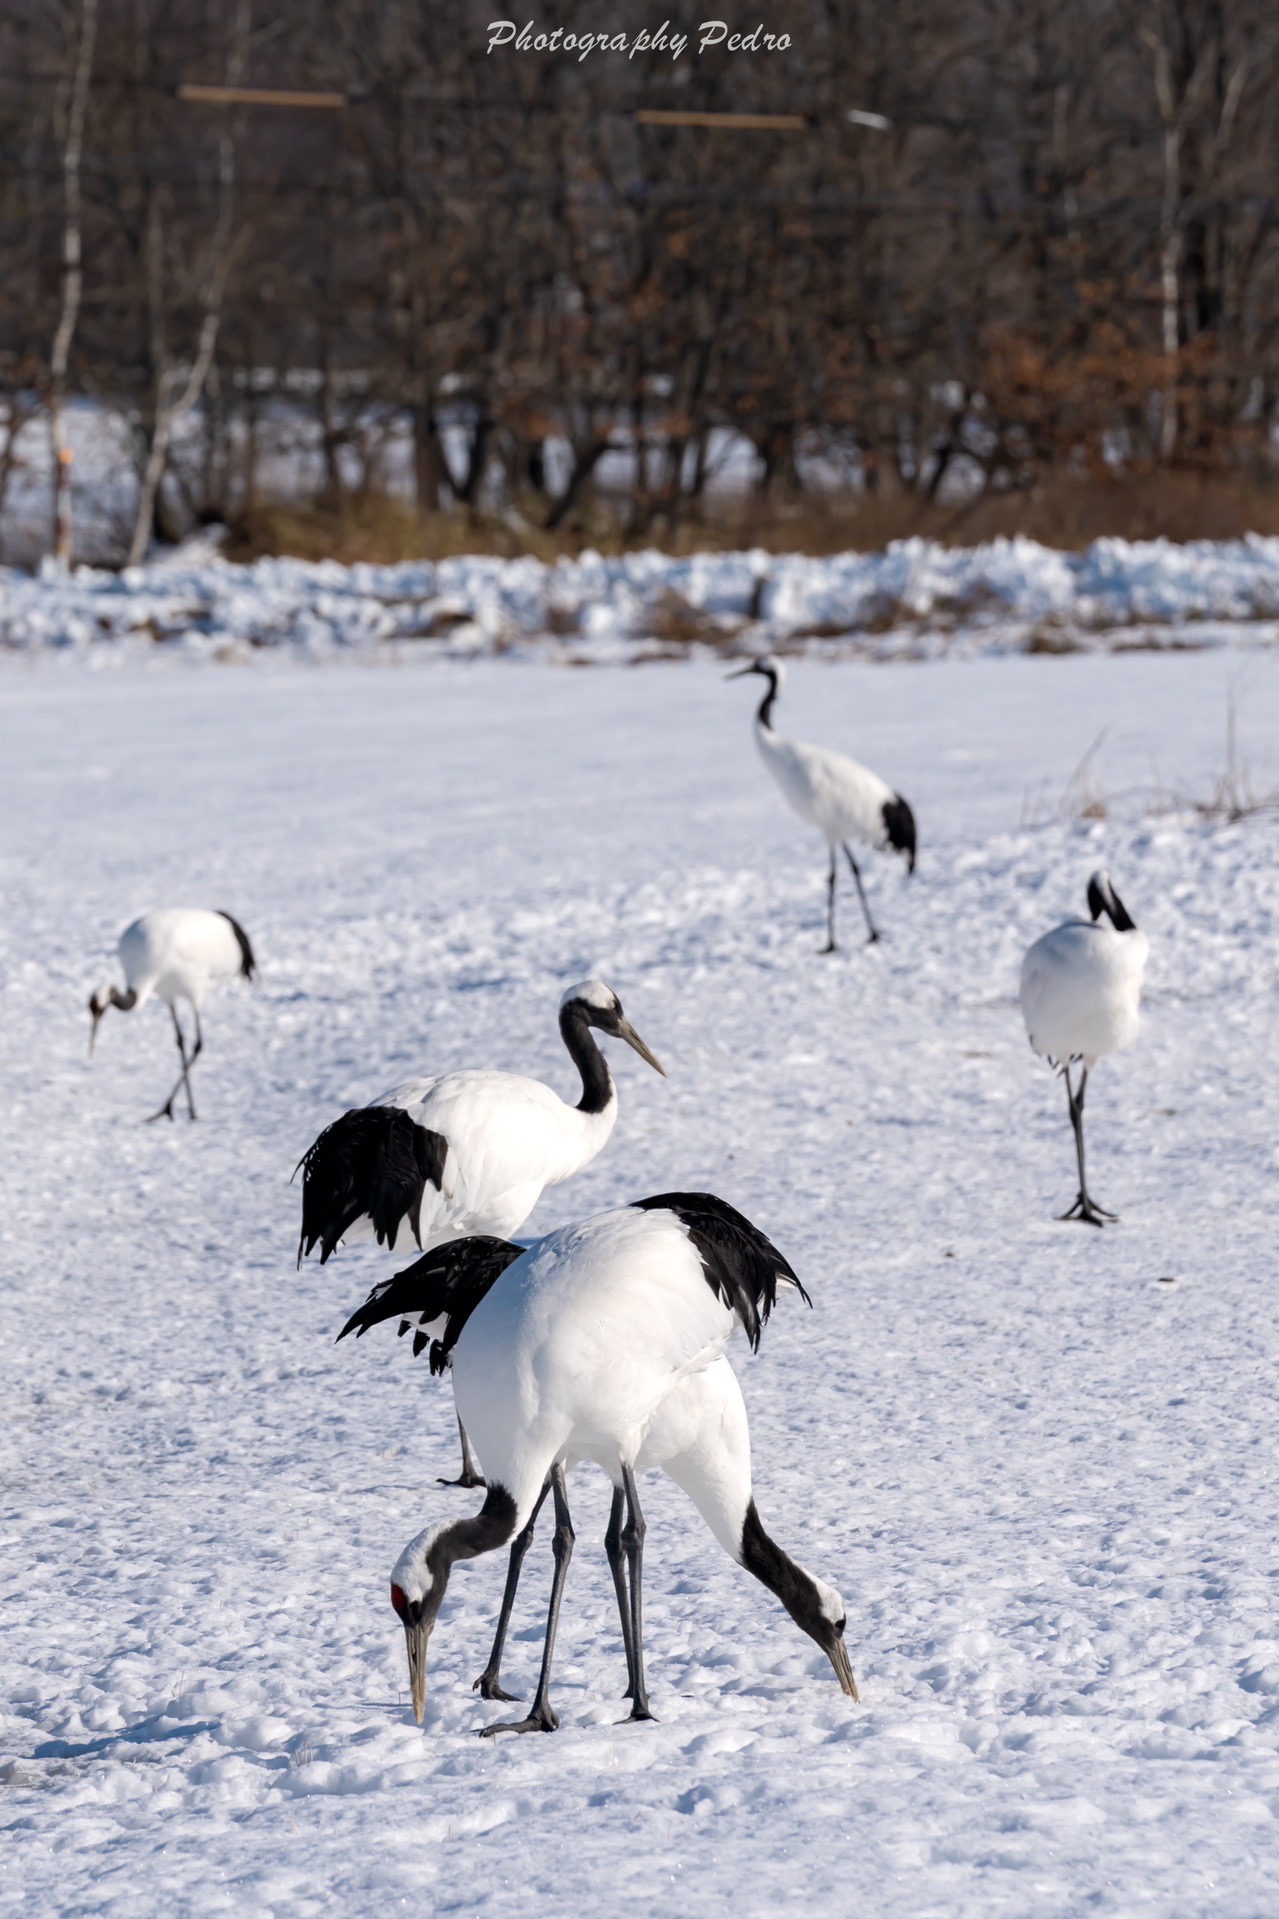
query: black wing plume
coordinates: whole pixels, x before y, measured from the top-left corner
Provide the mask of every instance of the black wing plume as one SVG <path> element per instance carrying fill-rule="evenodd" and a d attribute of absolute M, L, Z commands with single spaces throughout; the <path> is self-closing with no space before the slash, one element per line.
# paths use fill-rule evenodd
<path fill-rule="evenodd" d="M 1135 923 L 1107 877 L 1098 873 L 1091 876 L 1088 883 L 1087 895 L 1089 910 L 1093 920 L 1097 921 L 1104 912 L 1110 919 L 1115 929 L 1121 932 L 1137 929 Z"/>
<path fill-rule="evenodd" d="M 908 875 L 915 871 L 917 843 L 916 824 L 912 809 L 899 793 L 883 804 L 882 812 L 887 844 L 891 849 L 900 853 L 906 858 Z"/>
<path fill-rule="evenodd" d="M 444 1333 L 431 1344 L 430 1363 L 432 1374 L 443 1372 L 467 1320 L 503 1271 L 519 1257 L 524 1249 L 496 1237 L 472 1236 L 450 1241 L 428 1251 L 411 1266 L 374 1289 L 365 1302 L 348 1320 L 337 1337 L 339 1341 L 354 1330 L 358 1338 L 371 1326 L 401 1315 L 400 1337 L 409 1331 L 413 1318 L 418 1321 L 413 1340 L 413 1356 L 419 1355 L 430 1337 L 422 1328 L 444 1319 Z"/>
<path fill-rule="evenodd" d="M 754 1350 L 758 1349 L 763 1325 L 775 1305 L 779 1281 L 793 1285 L 805 1302 L 811 1306 L 809 1296 L 786 1259 L 763 1233 L 728 1203 L 708 1193 L 668 1193 L 632 1203 L 639 1210 L 670 1210 L 684 1223 L 701 1261 L 708 1284 L 725 1306 L 736 1313 Z"/>
<path fill-rule="evenodd" d="M 323 1265 L 346 1232 L 364 1214 L 371 1218 L 378 1243 L 394 1249 L 401 1220 L 407 1218 L 417 1244 L 421 1245 L 420 1211 L 427 1181 L 440 1191 L 448 1146 L 442 1135 L 415 1122 L 402 1108 L 375 1106 L 350 1110 L 321 1133 L 299 1163 L 303 1173 L 301 1230 L 298 1262 L 319 1243 Z"/>
<path fill-rule="evenodd" d="M 247 933 L 231 914 L 218 908 L 221 917 L 225 919 L 231 927 L 240 950 L 241 958 L 241 976 L 250 980 L 254 978 L 256 963 L 252 947 Z"/>

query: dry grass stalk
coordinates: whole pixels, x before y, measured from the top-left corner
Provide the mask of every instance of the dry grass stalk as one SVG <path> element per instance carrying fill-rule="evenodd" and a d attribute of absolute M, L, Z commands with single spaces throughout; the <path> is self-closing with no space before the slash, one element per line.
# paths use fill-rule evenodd
<path fill-rule="evenodd" d="M 1157 780 L 1152 788 L 1151 801 L 1146 810 L 1154 814 L 1192 811 L 1205 820 L 1228 825 L 1279 810 L 1279 786 L 1259 787 L 1251 763 L 1238 744 L 1237 689 L 1232 684 L 1227 697 L 1226 746 L 1225 766 L 1213 781 L 1206 795 L 1196 794 L 1184 788 L 1164 789 Z"/>
<path fill-rule="evenodd" d="M 1048 824 L 1098 820 L 1109 817 L 1114 797 L 1102 784 L 1097 759 L 1110 729 L 1104 728 L 1086 751 L 1055 802 L 1051 801 L 1050 783 L 1044 780 L 1033 797 L 1029 792 L 1024 796 L 1020 824 L 1021 830 L 1033 830 Z"/>

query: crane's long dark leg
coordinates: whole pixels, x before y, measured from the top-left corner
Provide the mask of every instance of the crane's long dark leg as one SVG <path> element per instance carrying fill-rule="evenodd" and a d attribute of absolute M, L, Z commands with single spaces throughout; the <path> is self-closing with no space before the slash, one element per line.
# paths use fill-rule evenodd
<path fill-rule="evenodd" d="M 494 1640 L 486 1669 L 473 1684 L 473 1690 L 479 1690 L 483 1698 L 510 1702 L 517 1697 L 504 1690 L 500 1683 L 500 1669 L 509 1622 L 525 1556 L 533 1537 L 535 1525 L 550 1488 L 549 1477 L 527 1523 L 511 1544 L 506 1582 Z"/>
<path fill-rule="evenodd" d="M 564 1465 L 559 1463 L 551 1470 L 550 1481 L 555 1503 L 556 1523 L 553 1544 L 554 1572 L 541 1669 L 536 1696 L 530 1714 L 520 1722 L 503 1722 L 481 1729 L 480 1737 L 490 1737 L 502 1732 L 554 1731 L 560 1723 L 549 1702 L 549 1679 L 566 1576 L 575 1537 L 567 1500 Z"/>
<path fill-rule="evenodd" d="M 622 1539 L 629 1571 L 631 1624 L 632 1709 L 629 1717 L 632 1721 L 653 1719 L 647 1696 L 643 1658 L 642 1613 L 642 1548 L 646 1530 L 639 1502 L 633 1469 L 625 1464 L 622 1469 L 628 1512 Z"/>
<path fill-rule="evenodd" d="M 837 874 L 837 860 L 835 848 L 831 846 L 828 878 L 828 936 L 826 945 L 821 951 L 825 954 L 837 951 L 835 935 L 835 913 Z"/>
<path fill-rule="evenodd" d="M 484 1488 L 487 1484 L 472 1455 L 466 1430 L 458 1413 L 457 1420 L 462 1449 L 462 1468 L 460 1476 L 455 1479 L 449 1480 L 441 1477 L 437 1482 L 442 1485 L 466 1488 Z"/>
<path fill-rule="evenodd" d="M 880 939 L 880 935 L 872 919 L 859 868 L 850 847 L 845 843 L 843 849 L 854 878 L 868 929 L 868 943 L 874 943 Z"/>
<path fill-rule="evenodd" d="M 1076 1201 L 1066 1213 L 1058 1217 L 1062 1220 L 1078 1220 L 1101 1227 L 1107 1219 L 1115 1220 L 1118 1216 L 1097 1205 L 1089 1196 L 1086 1183 L 1083 1129 L 1083 1114 L 1087 1075 L 1087 1066 L 1082 1067 L 1078 1089 L 1072 1087 L 1068 1061 L 1062 1069 L 1066 1084 L 1071 1121 L 1075 1139 L 1079 1179 L 1079 1191 Z"/>
<path fill-rule="evenodd" d="M 175 1006 L 170 1002 L 170 1010 L 182 1066 L 180 1075 L 165 1103 L 149 1119 L 153 1121 L 161 1117 L 173 1118 L 173 1101 L 185 1084 L 190 1119 L 196 1118 L 188 1076 L 190 1067 L 199 1051 L 199 1044 L 188 1060 L 184 1037 Z"/>
<path fill-rule="evenodd" d="M 627 1684 L 624 1697 L 634 1698 L 635 1677 L 631 1612 L 622 1545 L 622 1517 L 625 1495 L 621 1489 L 614 1489 L 609 1522 L 605 1537 L 605 1547 L 613 1578 L 619 1611 L 627 1668 Z"/>
<path fill-rule="evenodd" d="M 193 1014 L 196 1034 L 195 1045 L 186 1063 L 185 1080 L 189 1117 L 193 1122 L 196 1118 L 190 1079 L 190 1071 L 203 1049 L 203 1040 L 198 1007 L 193 1006 Z M 174 1016 L 176 1021 L 176 1011 Z"/>

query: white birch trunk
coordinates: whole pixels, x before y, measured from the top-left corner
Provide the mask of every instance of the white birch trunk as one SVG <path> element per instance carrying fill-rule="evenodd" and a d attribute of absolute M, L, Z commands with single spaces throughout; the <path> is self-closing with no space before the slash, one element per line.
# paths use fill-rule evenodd
<path fill-rule="evenodd" d="M 67 138 L 63 164 L 64 201 L 62 308 L 50 355 L 50 420 L 54 481 L 54 546 L 57 565 L 67 571 L 74 555 L 71 480 L 72 453 L 66 431 L 66 394 L 69 357 L 78 319 L 82 293 L 82 262 L 80 166 L 90 78 L 96 40 L 98 0 L 82 0 L 79 39 L 68 113 Z"/>

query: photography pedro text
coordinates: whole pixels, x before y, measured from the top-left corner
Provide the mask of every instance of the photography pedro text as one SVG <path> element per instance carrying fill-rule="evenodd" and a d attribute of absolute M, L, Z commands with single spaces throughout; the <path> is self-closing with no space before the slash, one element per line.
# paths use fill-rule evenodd
<path fill-rule="evenodd" d="M 667 21 L 654 31 L 576 33 L 559 27 L 547 33 L 530 21 L 521 26 L 506 19 L 488 24 L 488 52 L 511 46 L 514 50 L 574 54 L 580 61 L 593 52 L 621 53 L 632 59 L 638 54 L 666 54 L 677 60 L 689 45 L 690 34 L 673 30 Z M 697 55 L 720 47 L 730 53 L 761 53 L 785 51 L 791 44 L 790 34 L 767 32 L 761 23 L 749 32 L 730 32 L 726 22 L 714 20 L 699 23 Z"/>

